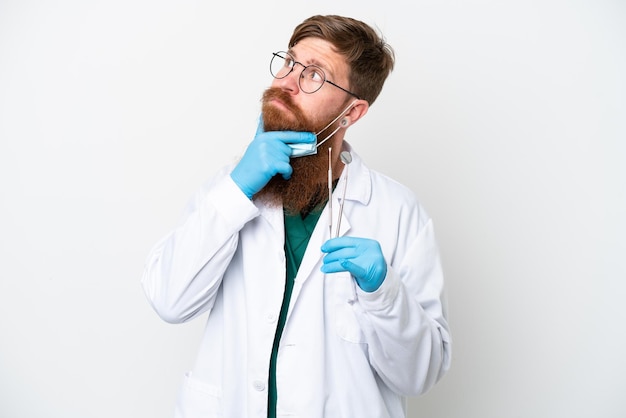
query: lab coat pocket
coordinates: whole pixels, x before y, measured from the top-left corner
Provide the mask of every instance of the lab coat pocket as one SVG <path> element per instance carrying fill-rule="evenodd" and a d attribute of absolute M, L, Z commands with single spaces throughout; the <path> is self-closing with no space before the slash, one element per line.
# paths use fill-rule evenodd
<path fill-rule="evenodd" d="M 331 279 L 334 285 L 333 303 L 333 309 L 334 325 L 337 333 L 342 339 L 352 343 L 365 343 L 365 338 L 358 321 L 353 306 L 356 301 L 356 290 L 354 280 L 349 273 L 337 273 Z"/>
<path fill-rule="evenodd" d="M 221 401 L 221 389 L 207 384 L 193 377 L 192 372 L 187 372 L 185 376 L 177 404 L 176 409 L 175 418 L 186 418 L 199 417 L 216 418 L 223 417 Z"/>

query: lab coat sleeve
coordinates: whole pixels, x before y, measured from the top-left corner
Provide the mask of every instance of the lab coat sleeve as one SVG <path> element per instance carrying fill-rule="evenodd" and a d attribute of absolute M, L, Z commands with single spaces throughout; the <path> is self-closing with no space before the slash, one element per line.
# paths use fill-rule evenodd
<path fill-rule="evenodd" d="M 354 306 L 368 345 L 370 363 L 384 383 L 397 393 L 407 396 L 422 395 L 436 384 L 449 368 L 451 357 L 451 344 L 447 320 L 443 284 L 443 277 L 438 249 L 434 237 L 432 221 L 429 220 L 422 228 L 416 239 L 412 241 L 395 266 L 388 266 L 388 274 L 380 288 L 370 293 L 357 289 L 358 302 Z"/>
<path fill-rule="evenodd" d="M 152 306 L 162 319 L 171 323 L 179 323 L 187 321 L 209 310 L 213 305 L 224 274 L 236 250 L 238 243 L 238 233 L 244 225 L 259 214 L 257 207 L 245 196 L 228 175 L 230 171 L 225 168 L 216 178 L 204 185 L 192 198 L 186 208 L 179 225 L 155 245 L 147 258 L 142 279 L 142 285 L 145 293 Z"/>

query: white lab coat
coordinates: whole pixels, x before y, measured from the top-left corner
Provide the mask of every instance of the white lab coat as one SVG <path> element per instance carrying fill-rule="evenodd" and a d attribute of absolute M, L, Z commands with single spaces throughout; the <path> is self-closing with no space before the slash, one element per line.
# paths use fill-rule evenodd
<path fill-rule="evenodd" d="M 450 365 L 450 339 L 445 310 L 443 277 L 432 222 L 408 188 L 366 167 L 353 151 L 340 235 L 377 239 L 388 263 L 387 277 L 377 292 L 367 293 L 360 290 L 349 273 L 324 274 L 320 271 L 323 255 L 319 248 L 329 238 L 327 205 L 313 233 L 296 278 L 277 360 L 277 416 L 302 417 L 396 418 L 406 416 L 406 397 L 424 393 L 444 375 Z M 282 210 L 254 204 L 242 193 L 229 176 L 232 167 L 226 167 L 194 195 L 179 226 L 156 245 L 148 257 L 142 281 L 145 292 L 153 307 L 166 322 L 181 323 L 208 312 L 205 331 L 193 370 L 186 374 L 176 410 L 176 416 L 182 418 L 233 417 L 267 417 L 267 387 L 270 356 L 285 285 L 284 223 Z M 343 188 L 344 171 L 333 196 L 334 225 Z"/>

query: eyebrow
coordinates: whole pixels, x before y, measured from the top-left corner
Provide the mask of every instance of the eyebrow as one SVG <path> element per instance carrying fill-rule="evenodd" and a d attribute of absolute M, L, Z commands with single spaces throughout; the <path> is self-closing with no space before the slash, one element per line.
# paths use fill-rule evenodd
<path fill-rule="evenodd" d="M 302 63 L 307 66 L 312 65 L 314 65 L 322 69 L 327 76 L 330 75 L 334 80 L 335 76 L 334 72 L 317 60 L 317 59 L 313 58 L 310 62 L 311 63 Z M 293 48 L 289 48 L 287 52 L 293 56 L 298 60 L 297 54 L 294 52 Z"/>

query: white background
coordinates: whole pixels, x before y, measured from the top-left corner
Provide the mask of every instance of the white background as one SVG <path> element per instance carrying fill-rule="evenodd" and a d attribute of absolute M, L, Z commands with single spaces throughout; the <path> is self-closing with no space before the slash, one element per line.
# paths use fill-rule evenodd
<path fill-rule="evenodd" d="M 297 1 L 236 2 L 140 0 L 76 1 L 0 0 L 0 416 L 10 418 L 169 418 L 183 372 L 192 364 L 204 319 L 180 326 L 164 324 L 150 309 L 139 285 L 144 260 L 152 245 L 174 225 L 187 198 L 209 175 L 241 152 L 254 134 L 261 91 L 269 85 L 268 60 L 272 51 L 284 48 L 294 26 L 310 14 L 348 14 L 379 27 L 397 52 L 397 67 L 368 116 L 347 131 L 349 140 L 370 165 L 412 187 L 435 221 L 447 278 L 453 343 L 453 368 L 434 390 L 410 403 L 410 417 L 483 418 L 626 417 L 626 221 L 626 4 L 620 0 L 430 1 Z"/>

